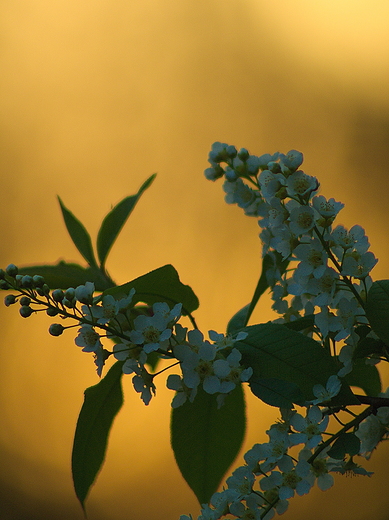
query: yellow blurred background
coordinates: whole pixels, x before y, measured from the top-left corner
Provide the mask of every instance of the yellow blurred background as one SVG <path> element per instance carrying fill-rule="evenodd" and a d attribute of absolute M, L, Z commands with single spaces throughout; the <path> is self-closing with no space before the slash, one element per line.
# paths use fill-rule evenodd
<path fill-rule="evenodd" d="M 389 260 L 387 221 L 389 118 L 389 4 L 385 1 L 239 0 L 143 0 L 139 2 L 118 0 L 2 0 L 0 21 L 1 237 L 0 265 L 31 265 L 63 259 L 82 262 L 66 233 L 56 198 L 57 193 L 95 237 L 100 223 L 113 204 L 134 193 L 149 175 L 158 171 L 157 180 L 143 197 L 108 258 L 108 270 L 118 284 L 170 262 L 199 297 L 201 306 L 196 315 L 200 329 L 223 331 L 230 316 L 250 300 L 260 269 L 260 247 L 257 222 L 224 203 L 221 183 L 209 183 L 203 176 L 211 143 L 220 141 L 249 149 L 254 154 L 297 149 L 305 153 L 304 171 L 319 178 L 322 194 L 346 203 L 338 223 L 364 226 L 379 262 L 373 273 L 374 278 L 388 278 Z M 72 331 L 57 339 L 47 335 L 50 319 L 40 314 L 23 321 L 16 309 L 0 307 L 1 330 L 0 399 L 0 520 L 83 519 L 83 515 L 72 490 L 70 459 L 73 434 L 85 387 L 97 382 L 92 358 L 75 346 Z M 197 516 L 200 507 L 177 470 L 169 444 L 169 410 L 172 394 L 160 379 L 157 398 L 146 408 L 132 389 L 131 378 L 125 378 L 125 406 L 115 422 L 104 467 L 86 503 L 89 520 L 172 520 L 187 512 Z M 324 494 L 316 488 L 307 496 L 291 501 L 287 519 L 389 519 L 389 496 L 387 492 L 389 450 L 384 444 L 365 467 L 376 472 L 372 478 L 348 479 L 337 475 L 335 487 Z M 278 414 L 248 395 L 248 431 L 244 449 L 267 440 L 264 432 Z M 271 319 L 266 300 L 255 314 L 258 321 Z M 389 384 L 388 370 L 383 374 L 384 388 Z"/>

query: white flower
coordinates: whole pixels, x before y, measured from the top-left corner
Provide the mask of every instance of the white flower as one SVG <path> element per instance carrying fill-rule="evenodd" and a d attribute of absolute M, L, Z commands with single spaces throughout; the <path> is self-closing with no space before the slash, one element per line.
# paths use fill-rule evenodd
<path fill-rule="evenodd" d="M 223 189 L 226 193 L 225 200 L 229 205 L 235 203 L 240 207 L 244 209 L 251 205 L 257 197 L 253 189 L 252 189 L 242 181 L 239 177 L 235 182 L 225 181 L 223 185 Z"/>
<path fill-rule="evenodd" d="M 234 339 L 231 334 L 224 335 L 213 330 L 208 331 L 209 338 L 213 341 L 217 348 L 217 350 L 221 350 L 225 348 L 229 348 L 233 347 L 233 346 L 236 341 L 240 341 L 246 338 L 248 334 L 245 332 L 239 332 Z"/>
<path fill-rule="evenodd" d="M 341 321 L 339 317 L 334 315 L 334 313 L 329 310 L 327 306 L 322 306 L 320 312 L 315 314 L 314 317 L 315 324 L 318 328 L 323 336 L 323 338 L 327 336 L 329 332 L 337 332 L 342 329 Z"/>
<path fill-rule="evenodd" d="M 279 228 L 283 226 L 289 215 L 289 213 L 285 207 L 278 198 L 273 197 L 268 203 L 264 203 L 261 209 L 261 215 L 263 218 L 259 221 L 259 225 L 263 228 L 270 228 L 273 232 L 275 228 Z"/>
<path fill-rule="evenodd" d="M 307 244 L 299 244 L 293 251 L 293 253 L 300 262 L 298 265 L 297 270 L 304 276 L 311 274 L 316 278 L 320 278 L 324 274 L 327 264 L 328 256 L 321 243 L 316 237 L 312 241 Z"/>
<path fill-rule="evenodd" d="M 283 174 L 280 173 L 276 174 L 268 170 L 265 170 L 260 173 L 258 179 L 261 189 L 261 193 L 264 199 L 268 202 L 272 201 L 271 200 L 282 187 L 286 185 L 286 180 Z"/>
<path fill-rule="evenodd" d="M 347 250 L 351 248 L 355 248 L 358 252 L 363 253 L 367 251 L 369 244 L 363 228 L 358 225 L 353 226 L 349 231 L 343 226 L 339 225 L 331 232 L 331 240 L 337 245 L 341 247 L 345 250 Z"/>
<path fill-rule="evenodd" d="M 254 475 L 247 466 L 238 467 L 226 481 L 228 488 L 236 492 L 236 498 L 242 499 L 248 496 L 252 493 L 252 489 L 255 479 Z"/>
<path fill-rule="evenodd" d="M 320 279 L 316 279 L 312 278 L 308 281 L 306 288 L 306 292 L 315 296 L 313 303 L 321 307 L 321 306 L 330 305 L 332 302 L 336 289 L 336 284 L 339 279 L 339 275 L 333 268 L 327 267 L 324 273 Z"/>
<path fill-rule="evenodd" d="M 291 231 L 296 235 L 299 236 L 309 231 L 313 228 L 315 224 L 314 213 L 313 209 L 309 206 L 300 206 L 291 210 L 290 215 L 290 222 L 289 226 Z"/>
<path fill-rule="evenodd" d="M 94 283 L 90 282 L 86 282 L 85 285 L 81 285 L 75 288 L 75 296 L 78 301 L 85 304 L 92 304 L 93 300 L 93 294 L 95 290 L 95 288 Z"/>
<path fill-rule="evenodd" d="M 152 397 L 152 392 L 155 396 L 156 392 L 156 388 L 153 382 L 153 376 L 147 373 L 147 371 L 143 370 L 141 375 L 135 375 L 132 380 L 134 388 L 136 392 L 141 393 L 141 398 L 146 405 L 148 405 Z"/>
<path fill-rule="evenodd" d="M 190 402 L 193 402 L 195 397 L 197 393 L 197 387 L 193 389 L 189 389 L 183 382 L 182 378 L 177 374 L 170 374 L 167 379 L 166 384 L 167 388 L 177 391 L 173 399 L 171 404 L 172 408 L 177 408 L 185 403 L 188 398 Z"/>
<path fill-rule="evenodd" d="M 117 300 L 111 295 L 105 295 L 102 299 L 102 305 L 95 305 L 89 310 L 86 306 L 82 308 L 83 312 L 90 314 L 92 318 L 97 319 L 97 323 L 102 324 L 106 324 L 112 319 L 116 317 L 120 309 L 118 300 Z"/>
<path fill-rule="evenodd" d="M 76 345 L 82 347 L 82 351 L 87 352 L 95 352 L 99 348 L 103 346 L 100 340 L 100 335 L 96 332 L 92 326 L 84 323 L 78 331 L 78 335 L 75 339 Z"/>
<path fill-rule="evenodd" d="M 180 303 L 176 304 L 171 310 L 166 302 L 160 302 L 153 304 L 153 311 L 154 315 L 159 315 L 168 323 L 176 320 L 180 317 L 182 309 L 182 304 Z"/>
<path fill-rule="evenodd" d="M 136 317 L 134 321 L 135 330 L 131 330 L 129 334 L 131 341 L 136 344 L 143 344 L 145 352 L 149 353 L 157 350 L 162 347 L 160 343 L 170 338 L 172 332 L 170 328 L 166 328 L 167 324 L 166 320 L 163 315 L 157 313 L 152 316 L 141 315 Z"/>
<path fill-rule="evenodd" d="M 316 196 L 312 199 L 312 205 L 317 212 L 323 217 L 327 219 L 333 217 L 335 217 L 344 206 L 344 204 L 340 202 L 336 202 L 334 198 L 329 198 L 331 199 L 326 200 L 324 196 L 320 195 Z"/>
<path fill-rule="evenodd" d="M 291 434 L 291 440 L 292 444 L 297 444 L 304 443 L 308 449 L 316 447 L 322 440 L 322 434 L 326 429 L 328 425 L 329 419 L 328 415 L 323 418 L 322 412 L 320 410 L 317 406 L 313 406 L 308 409 L 305 419 L 302 415 L 295 413 L 290 420 L 291 426 L 299 433 Z"/>
<path fill-rule="evenodd" d="M 342 384 L 340 380 L 337 375 L 331 375 L 328 380 L 325 389 L 321 384 L 314 385 L 313 390 L 313 394 L 315 395 L 316 399 L 310 402 L 315 405 L 325 403 L 329 401 L 339 393 Z"/>
<path fill-rule="evenodd" d="M 372 252 L 369 251 L 362 254 L 356 252 L 346 255 L 344 261 L 342 265 L 342 274 L 350 276 L 357 278 L 365 278 L 371 271 L 378 261 L 375 256 Z"/>
<path fill-rule="evenodd" d="M 319 185 L 317 179 L 314 177 L 309 176 L 302 171 L 298 170 L 288 177 L 287 182 L 287 192 L 290 197 L 297 197 L 295 196 L 303 197 L 306 195 L 310 195 L 313 191 L 317 190 Z"/>
<path fill-rule="evenodd" d="M 293 247 L 295 246 L 295 238 L 290 229 L 286 225 L 278 228 L 273 228 L 272 231 L 274 236 L 270 242 L 270 246 L 274 248 L 278 252 L 282 255 L 283 259 L 287 258 L 291 255 Z"/>
<path fill-rule="evenodd" d="M 281 154 L 280 157 L 280 165 L 283 172 L 285 168 L 289 171 L 287 172 L 292 172 L 296 170 L 302 164 L 303 160 L 303 154 L 300 152 L 295 150 L 291 150 L 285 155 Z"/>
<path fill-rule="evenodd" d="M 379 419 L 376 415 L 370 415 L 359 425 L 358 429 L 355 433 L 360 440 L 361 441 L 360 454 L 361 455 L 368 459 L 371 457 L 372 452 L 380 441 L 381 441 L 383 428 L 381 423 Z"/>

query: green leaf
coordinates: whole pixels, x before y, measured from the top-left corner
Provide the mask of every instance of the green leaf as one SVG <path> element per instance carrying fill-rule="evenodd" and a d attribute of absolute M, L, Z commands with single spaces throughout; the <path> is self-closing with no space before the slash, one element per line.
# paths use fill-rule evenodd
<path fill-rule="evenodd" d="M 107 257 L 112 246 L 125 223 L 136 204 L 143 193 L 151 184 L 157 175 L 153 173 L 143 184 L 136 195 L 129 196 L 125 198 L 114 207 L 105 217 L 98 233 L 97 242 L 97 251 L 101 267 L 103 268 Z"/>
<path fill-rule="evenodd" d="M 239 452 L 245 434 L 245 406 L 243 390 L 240 384 L 231 394 L 227 395 L 224 404 L 218 409 L 215 395 L 207 394 L 201 387 L 193 403 L 187 402 L 172 411 L 171 422 L 171 443 L 178 466 L 184 478 L 195 494 L 200 504 L 208 503 L 212 495 L 217 489 L 223 477 Z"/>
<path fill-rule="evenodd" d="M 123 362 L 116 362 L 101 381 L 96 385 L 85 390 L 84 402 L 78 420 L 74 440 L 72 456 L 72 474 L 76 494 L 84 510 L 85 499 L 103 463 L 105 456 L 109 432 L 113 422 L 123 403 L 123 398 L 121 384 L 122 368 Z"/>
<path fill-rule="evenodd" d="M 260 298 L 269 286 L 266 273 L 270 269 L 276 266 L 282 275 L 285 271 L 289 263 L 287 260 L 283 260 L 279 253 L 275 252 L 273 255 L 267 254 L 263 257 L 261 274 L 256 288 L 251 302 L 237 312 L 230 320 L 227 327 L 227 332 L 231 334 L 246 326 Z"/>
<path fill-rule="evenodd" d="M 361 388 L 368 396 L 377 396 L 382 390 L 380 375 L 376 366 L 366 364 L 365 359 L 358 359 L 354 361 L 352 372 L 348 374 L 344 377 L 349 386 L 355 386 Z"/>
<path fill-rule="evenodd" d="M 59 195 L 58 198 L 62 212 L 66 227 L 75 245 L 80 253 L 90 266 L 98 268 L 93 251 L 91 239 L 89 234 L 83 225 L 66 207 L 63 203 Z"/>
<path fill-rule="evenodd" d="M 246 326 L 247 322 L 246 318 L 247 318 L 249 307 L 250 309 L 250 304 L 247 304 L 234 315 L 230 320 L 227 326 L 227 333 L 230 334 L 234 334 L 234 333 L 239 331 Z"/>
<path fill-rule="evenodd" d="M 266 404 L 280 408 L 293 408 L 293 403 L 303 405 L 305 401 L 302 392 L 296 384 L 274 378 L 269 378 L 267 379 L 258 377 L 250 379 L 249 384 L 251 390 L 254 395 L 266 403 Z"/>
<path fill-rule="evenodd" d="M 311 329 L 314 325 L 314 314 L 310 314 L 312 315 L 307 315 L 303 317 L 299 318 L 294 321 L 286 323 L 282 325 L 294 331 L 301 331 L 307 329 Z"/>
<path fill-rule="evenodd" d="M 360 449 L 360 440 L 355 434 L 351 433 L 342 433 L 336 440 L 328 452 L 328 454 L 331 458 L 338 459 L 343 459 L 347 453 L 352 456 L 359 454 Z"/>
<path fill-rule="evenodd" d="M 104 291 L 113 285 L 111 281 L 106 278 L 98 268 L 85 268 L 77 264 L 60 261 L 58 264 L 54 265 L 28 266 L 19 268 L 19 273 L 23 275 L 31 275 L 29 276 L 39 275 L 43 276 L 48 286 L 52 289 L 66 289 L 70 287 L 76 287 L 79 285 L 84 285 L 87 281 L 94 282 L 96 291 Z"/>
<path fill-rule="evenodd" d="M 123 285 L 105 291 L 104 294 L 111 294 L 117 299 L 127 296 L 133 287 L 136 291 L 132 300 L 133 303 L 142 302 L 151 305 L 157 302 L 165 302 L 172 306 L 178 303 L 182 303 L 182 314 L 187 315 L 193 312 L 199 305 L 199 301 L 191 288 L 187 285 L 182 284 L 180 280 L 177 272 L 173 266 L 168 264 L 139 277 Z"/>
<path fill-rule="evenodd" d="M 354 358 L 364 358 L 375 354 L 380 356 L 384 356 L 387 348 L 386 344 L 382 340 L 369 337 L 363 337 L 358 343 L 355 349 L 354 354 Z"/>
<path fill-rule="evenodd" d="M 378 280 L 373 283 L 367 294 L 366 315 L 374 331 L 382 341 L 389 345 L 389 280 Z"/>
<path fill-rule="evenodd" d="M 247 327 L 243 329 L 248 335 L 245 339 L 235 343 L 235 347 L 242 351 L 242 361 L 244 365 L 253 367 L 253 374 L 249 381 L 249 385 L 256 383 L 258 379 L 280 379 L 294 384 L 300 389 L 306 401 L 314 399 L 312 388 L 316 383 L 325 386 L 329 377 L 338 372 L 338 366 L 327 350 L 321 347 L 319 343 L 301 333 L 293 331 L 282 325 L 267 323 Z M 347 385 L 343 384 L 340 392 L 333 401 L 340 404 L 358 404 L 359 402 Z M 287 392 L 284 398 L 291 399 Z"/>

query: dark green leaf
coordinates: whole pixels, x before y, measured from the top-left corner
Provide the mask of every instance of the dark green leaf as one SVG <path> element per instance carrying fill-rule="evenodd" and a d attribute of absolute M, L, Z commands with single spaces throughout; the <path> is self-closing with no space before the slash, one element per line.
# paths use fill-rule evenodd
<path fill-rule="evenodd" d="M 385 351 L 387 348 L 386 344 L 381 340 L 370 337 L 363 337 L 358 343 L 354 352 L 354 358 L 358 359 L 359 358 L 364 358 L 370 356 L 374 354 L 381 356 L 385 355 Z"/>
<path fill-rule="evenodd" d="M 273 255 L 267 254 L 263 257 L 261 274 L 251 302 L 240 310 L 239 312 L 232 317 L 227 326 L 227 332 L 231 334 L 246 326 L 260 298 L 269 286 L 266 273 L 270 269 L 276 266 L 282 275 L 285 271 L 289 263 L 287 260 L 283 260 L 279 253 L 275 252 Z"/>
<path fill-rule="evenodd" d="M 336 440 L 328 452 L 328 454 L 331 458 L 338 459 L 343 459 L 346 454 L 353 456 L 358 454 L 360 450 L 360 440 L 355 434 L 351 433 L 342 433 Z"/>
<path fill-rule="evenodd" d="M 63 203 L 59 195 L 58 198 L 62 212 L 66 227 L 74 243 L 78 250 L 91 267 L 97 267 L 97 265 L 94 254 L 92 246 L 91 239 L 89 234 L 83 225 L 66 207 Z"/>
<path fill-rule="evenodd" d="M 101 381 L 96 385 L 85 390 L 84 402 L 78 419 L 73 446 L 72 459 L 72 468 L 73 480 L 76 494 L 83 508 L 88 493 L 103 463 L 105 456 L 109 432 L 113 422 L 123 403 L 123 398 L 121 384 L 122 368 L 123 362 L 116 362 Z"/>
<path fill-rule="evenodd" d="M 177 463 L 184 478 L 195 494 L 200 504 L 208 503 L 212 495 L 217 489 L 224 475 L 238 454 L 243 441 L 245 430 L 245 407 L 243 390 L 240 384 L 231 394 L 227 395 L 224 405 L 218 410 L 215 395 L 207 394 L 201 387 L 193 403 L 187 402 L 172 411 L 171 426 L 171 442 Z"/>
<path fill-rule="evenodd" d="M 267 323 L 247 327 L 243 330 L 249 334 L 245 339 L 234 344 L 242 353 L 242 363 L 253 368 L 253 375 L 250 381 L 255 381 L 259 378 L 271 378 L 280 379 L 295 384 L 301 391 L 306 401 L 314 399 L 312 388 L 316 383 L 325 386 L 329 377 L 338 372 L 338 367 L 331 355 L 314 340 L 298 332 L 293 331 L 282 325 Z M 347 385 L 343 384 L 340 393 L 335 400 L 344 404 L 355 404 L 359 403 Z M 286 399 L 290 399 L 289 395 L 285 395 Z"/>
<path fill-rule="evenodd" d="M 129 196 L 125 198 L 114 207 L 105 217 L 98 233 L 97 242 L 97 251 L 101 266 L 104 267 L 105 262 L 111 248 L 126 221 L 142 194 L 151 184 L 156 176 L 156 173 L 147 179 L 143 184 L 136 195 Z"/>
<path fill-rule="evenodd" d="M 293 403 L 303 405 L 305 401 L 304 397 L 300 389 L 293 383 L 273 378 L 257 378 L 252 376 L 249 381 L 249 385 L 251 390 L 254 395 L 266 403 L 266 404 L 280 408 L 293 408 Z"/>
<path fill-rule="evenodd" d="M 297 331 L 302 331 L 306 329 L 311 329 L 314 325 L 314 316 L 313 314 L 311 315 L 307 315 L 294 321 L 283 324 L 286 327 L 292 330 Z"/>
<path fill-rule="evenodd" d="M 178 303 L 182 303 L 182 313 L 185 315 L 192 313 L 199 305 L 198 299 L 190 287 L 181 283 L 177 272 L 173 266 L 169 264 L 152 271 L 125 284 L 105 291 L 104 294 L 110 294 L 119 299 L 126 296 L 133 287 L 136 291 L 132 301 L 133 303 L 142 302 L 151 305 L 157 302 L 165 302 L 172 306 Z"/>
<path fill-rule="evenodd" d="M 79 285 L 84 285 L 87 281 L 94 282 L 96 291 L 104 291 L 113 285 L 101 272 L 98 268 L 85 268 L 77 264 L 60 261 L 57 265 L 52 265 L 30 266 L 19 268 L 19 273 L 25 275 L 31 275 L 29 276 L 39 275 L 43 276 L 48 286 L 52 289 L 66 289 L 70 287 L 76 287 Z"/>
<path fill-rule="evenodd" d="M 233 334 L 239 331 L 246 326 L 247 322 L 246 320 L 250 306 L 250 304 L 247 304 L 234 315 L 230 320 L 227 326 L 227 333 L 229 334 Z"/>
<path fill-rule="evenodd" d="M 368 292 L 367 298 L 366 309 L 365 309 L 368 320 L 374 331 L 382 341 L 389 345 L 389 280 L 379 280 L 374 282 Z"/>
<path fill-rule="evenodd" d="M 345 379 L 349 386 L 355 386 L 361 388 L 367 395 L 372 396 L 377 396 L 382 390 L 380 376 L 379 372 L 376 367 L 372 365 L 366 364 L 365 359 L 358 359 L 354 362 L 352 372 L 346 375 Z"/>

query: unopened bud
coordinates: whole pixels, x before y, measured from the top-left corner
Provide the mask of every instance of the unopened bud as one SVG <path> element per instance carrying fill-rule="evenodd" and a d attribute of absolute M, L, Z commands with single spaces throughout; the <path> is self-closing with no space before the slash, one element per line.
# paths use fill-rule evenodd
<path fill-rule="evenodd" d="M 15 295 L 11 294 L 9 295 L 7 295 L 4 299 L 4 303 L 7 307 L 15 303 L 16 303 L 16 299 Z"/>
<path fill-rule="evenodd" d="M 61 289 L 57 289 L 52 292 L 52 298 L 57 302 L 61 302 L 64 298 L 65 297 L 64 293 Z"/>
<path fill-rule="evenodd" d="M 65 298 L 70 301 L 74 299 L 75 297 L 75 289 L 71 287 L 65 291 Z"/>
<path fill-rule="evenodd" d="M 27 306 L 21 306 L 19 310 L 20 315 L 25 318 L 26 318 L 32 315 L 33 310 L 31 307 Z"/>
<path fill-rule="evenodd" d="M 58 315 L 59 311 L 57 308 L 53 307 L 49 307 L 46 311 L 46 314 L 51 317 Z"/>
<path fill-rule="evenodd" d="M 18 273 L 18 269 L 14 264 L 10 264 L 6 267 L 5 271 L 7 275 L 11 277 L 15 277 Z"/>
<path fill-rule="evenodd" d="M 43 276 L 38 275 L 34 275 L 33 278 L 33 282 L 35 287 L 42 287 L 44 285 L 45 281 L 43 277 Z"/>
<path fill-rule="evenodd" d="M 21 286 L 24 288 L 32 288 L 33 286 L 33 279 L 32 277 L 28 275 L 24 275 L 21 280 Z"/>
<path fill-rule="evenodd" d="M 29 304 L 30 306 L 31 300 L 29 297 L 25 296 L 24 296 L 20 298 L 20 305 L 23 306 L 27 306 L 28 308 Z"/>
<path fill-rule="evenodd" d="M 238 153 L 238 158 L 243 161 L 246 161 L 250 156 L 250 155 L 247 149 L 243 148 L 241 148 Z"/>
<path fill-rule="evenodd" d="M 63 333 L 64 329 L 64 327 L 60 324 L 56 323 L 49 326 L 49 333 L 54 336 L 59 336 Z"/>

